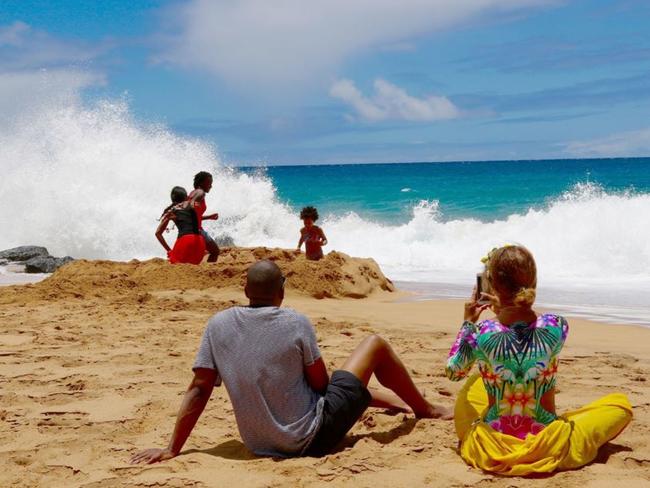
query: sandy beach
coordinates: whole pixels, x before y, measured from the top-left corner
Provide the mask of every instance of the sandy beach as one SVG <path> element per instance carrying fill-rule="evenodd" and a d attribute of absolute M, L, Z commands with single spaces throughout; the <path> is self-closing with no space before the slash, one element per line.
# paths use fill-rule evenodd
<path fill-rule="evenodd" d="M 650 329 L 569 319 L 570 333 L 561 358 L 557 400 L 559 412 L 575 408 L 615 390 L 629 395 L 636 416 L 626 431 L 602 449 L 597 460 L 582 469 L 538 478 L 500 478 L 468 467 L 456 453 L 457 442 L 452 421 L 416 420 L 411 416 L 369 409 L 350 433 L 340 451 L 322 458 L 278 459 L 258 458 L 249 453 L 239 438 L 233 412 L 224 387 L 216 390 L 180 457 L 152 466 L 129 466 L 128 456 L 140 448 L 166 446 L 184 390 L 192 377 L 191 367 L 205 323 L 215 312 L 246 301 L 242 289 L 244 269 L 258 257 L 274 258 L 288 277 L 285 305 L 306 314 L 315 326 L 321 350 L 330 370 L 337 368 L 365 335 L 376 332 L 390 340 L 430 400 L 451 407 L 461 384 L 448 381 L 443 374 L 446 356 L 461 322 L 463 302 L 459 300 L 410 302 L 406 293 L 396 291 L 372 260 L 356 260 L 333 252 L 321 263 L 312 263 L 290 251 L 257 249 L 227 250 L 217 265 L 169 265 L 161 260 L 125 263 L 79 261 L 66 266 L 42 283 L 0 288 L 0 436 L 1 486 L 176 486 L 373 486 L 560 486 L 569 487 L 650 486 Z"/>

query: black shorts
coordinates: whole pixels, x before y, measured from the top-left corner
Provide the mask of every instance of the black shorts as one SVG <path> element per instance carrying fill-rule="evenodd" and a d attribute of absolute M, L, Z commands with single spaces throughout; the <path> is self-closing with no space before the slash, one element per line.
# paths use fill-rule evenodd
<path fill-rule="evenodd" d="M 344 370 L 336 370 L 332 375 L 324 397 L 323 414 L 321 426 L 305 452 L 306 456 L 322 456 L 332 451 L 343 439 L 348 432 L 368 407 L 371 401 L 371 394 L 363 383 L 353 374 Z"/>
<path fill-rule="evenodd" d="M 199 231 L 204 238 L 207 250 L 210 251 L 215 248 L 218 252 L 219 251 L 219 247 L 215 240 L 203 229 Z"/>

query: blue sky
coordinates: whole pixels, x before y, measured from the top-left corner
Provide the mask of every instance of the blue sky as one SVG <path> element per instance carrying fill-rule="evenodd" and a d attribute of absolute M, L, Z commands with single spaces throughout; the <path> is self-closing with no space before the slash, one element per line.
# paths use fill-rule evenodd
<path fill-rule="evenodd" d="M 650 2 L 639 0 L 606 1 L 602 0 L 413 0 L 299 1 L 295 0 L 83 1 L 3 0 L 0 10 L 0 99 L 0 108 L 11 115 L 9 103 L 29 97 L 30 78 L 53 72 L 59 81 L 48 84 L 51 96 L 65 89 L 81 91 L 86 102 L 124 97 L 137 120 L 165 124 L 175 132 L 213 141 L 227 164 L 287 164 L 634 156 L 650 156 Z"/>

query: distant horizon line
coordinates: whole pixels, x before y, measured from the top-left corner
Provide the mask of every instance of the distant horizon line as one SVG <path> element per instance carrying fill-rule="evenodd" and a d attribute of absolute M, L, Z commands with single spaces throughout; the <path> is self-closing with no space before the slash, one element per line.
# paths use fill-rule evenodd
<path fill-rule="evenodd" d="M 290 167 L 332 166 L 347 166 L 362 165 L 375 166 L 394 165 L 441 164 L 489 163 L 532 163 L 554 161 L 601 161 L 624 160 L 637 160 L 650 159 L 650 155 L 646 156 L 639 156 L 623 157 L 625 156 L 611 157 L 577 158 L 543 158 L 519 159 L 471 160 L 435 161 L 415 161 L 393 162 L 350 162 L 328 163 L 304 163 L 292 164 L 288 163 L 272 164 L 260 164 L 256 165 L 246 164 L 226 164 L 227 167 L 240 168 Z"/>

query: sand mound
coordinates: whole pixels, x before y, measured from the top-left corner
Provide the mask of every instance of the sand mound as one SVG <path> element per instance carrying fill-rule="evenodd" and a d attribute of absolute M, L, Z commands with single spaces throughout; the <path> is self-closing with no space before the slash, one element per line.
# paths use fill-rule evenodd
<path fill-rule="evenodd" d="M 20 296 L 33 295 L 46 299 L 54 299 L 70 297 L 83 298 L 106 298 L 129 297 L 135 299 L 145 299 L 147 292 L 161 290 L 178 290 L 233 287 L 243 288 L 246 271 L 251 264 L 261 259 L 268 259 L 277 263 L 287 278 L 285 288 L 317 298 L 337 298 L 344 297 L 363 298 L 378 290 L 394 291 L 393 283 L 385 277 L 374 260 L 355 258 L 336 252 L 331 252 L 323 259 L 317 262 L 306 260 L 304 255 L 289 250 L 260 248 L 230 248 L 224 250 L 217 264 L 205 263 L 199 266 L 187 265 L 171 265 L 161 258 L 142 262 L 138 261 L 124 262 L 78 260 L 59 269 L 52 276 L 40 283 L 20 288 Z"/>

